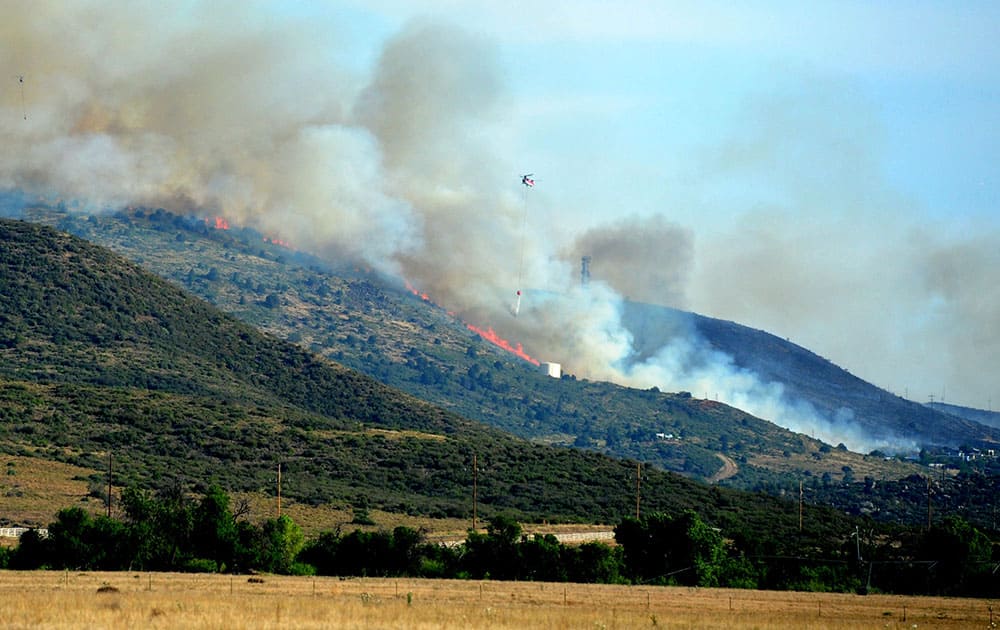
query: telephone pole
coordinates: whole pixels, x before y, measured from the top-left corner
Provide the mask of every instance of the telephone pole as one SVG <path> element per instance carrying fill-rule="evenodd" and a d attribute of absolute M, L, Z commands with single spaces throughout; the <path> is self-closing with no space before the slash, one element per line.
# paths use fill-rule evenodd
<path fill-rule="evenodd" d="M 927 483 L 927 530 L 929 531 L 931 527 L 932 520 L 931 497 L 931 477 L 929 474 L 926 479 Z"/>
<path fill-rule="evenodd" d="M 799 486 L 799 531 L 801 532 L 803 528 L 803 483 L 800 479 Z"/>
<path fill-rule="evenodd" d="M 637 462 L 636 471 L 636 520 L 640 520 L 640 517 L 641 475 L 641 463 Z"/>
<path fill-rule="evenodd" d="M 473 484 L 473 507 L 472 526 L 472 530 L 476 532 L 477 524 L 477 494 L 478 490 L 477 485 L 477 456 L 474 452 L 472 462 Z"/>
<path fill-rule="evenodd" d="M 107 506 L 107 516 L 109 520 L 111 518 L 112 496 L 112 476 L 113 472 L 112 465 L 112 451 L 109 449 L 108 456 L 108 483 Z"/>
<path fill-rule="evenodd" d="M 281 465 L 280 460 L 277 465 L 277 518 L 281 518 Z"/>

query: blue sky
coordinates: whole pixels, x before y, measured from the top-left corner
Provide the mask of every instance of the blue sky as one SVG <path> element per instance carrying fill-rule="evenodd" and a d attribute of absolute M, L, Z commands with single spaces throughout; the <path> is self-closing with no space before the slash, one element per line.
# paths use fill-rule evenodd
<path fill-rule="evenodd" d="M 631 200 L 640 210 L 659 211 L 656 185 L 680 174 L 688 156 L 729 138 L 748 104 L 790 84 L 831 83 L 849 94 L 873 119 L 883 151 L 879 164 L 889 181 L 914 199 L 914 209 L 934 217 L 995 214 L 998 195 L 1000 64 L 1000 6 L 995 3 L 950 3 L 618 2 L 533 2 L 363 2 L 346 12 L 360 65 L 372 62 L 378 45 L 412 17 L 434 17 L 490 38 L 500 53 L 516 115 L 510 131 L 517 136 L 524 161 L 552 173 L 573 156 L 593 166 L 573 165 L 593 182 L 591 169 L 638 181 Z M 550 188 L 566 182 L 566 190 L 582 190 L 569 174 L 548 179 Z"/>

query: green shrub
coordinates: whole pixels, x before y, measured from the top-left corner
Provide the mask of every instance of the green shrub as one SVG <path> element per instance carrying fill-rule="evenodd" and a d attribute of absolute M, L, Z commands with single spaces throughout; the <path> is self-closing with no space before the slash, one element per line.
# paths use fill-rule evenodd
<path fill-rule="evenodd" d="M 213 560 L 202 558 L 192 558 L 183 563 L 180 569 L 182 572 L 195 573 L 215 573 L 219 572 L 219 565 Z"/>

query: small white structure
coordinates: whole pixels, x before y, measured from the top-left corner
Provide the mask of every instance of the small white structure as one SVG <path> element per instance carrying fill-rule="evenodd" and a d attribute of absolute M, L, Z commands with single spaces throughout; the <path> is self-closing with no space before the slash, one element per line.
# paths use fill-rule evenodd
<path fill-rule="evenodd" d="M 7 527 L 5 528 L 0 528 L 0 537 L 7 538 L 20 538 L 22 534 L 26 533 L 31 528 L 21 527 Z M 48 530 L 45 528 L 40 528 L 37 530 L 42 538 L 46 538 L 48 535 Z"/>
<path fill-rule="evenodd" d="M 557 363 L 549 363 L 541 363 L 539 367 L 540 367 L 541 372 L 552 378 L 561 378 L 561 364 Z"/>

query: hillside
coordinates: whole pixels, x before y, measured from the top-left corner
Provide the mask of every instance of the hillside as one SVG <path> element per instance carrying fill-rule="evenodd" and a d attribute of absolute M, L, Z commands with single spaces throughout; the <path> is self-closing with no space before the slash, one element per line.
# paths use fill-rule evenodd
<path fill-rule="evenodd" d="M 589 449 L 618 457 L 633 458 L 696 478 L 710 479 L 724 468 L 723 454 L 738 466 L 736 474 L 721 483 L 749 489 L 795 488 L 802 476 L 836 480 L 849 475 L 900 478 L 920 471 L 915 465 L 838 450 L 720 403 L 683 394 L 643 391 L 569 377 L 558 380 L 537 373 L 532 366 L 491 345 L 443 310 L 388 279 L 372 276 L 347 265 L 334 269 L 314 257 L 266 241 L 258 232 L 237 228 L 219 230 L 203 221 L 162 211 L 137 209 L 127 214 L 84 217 L 36 209 L 30 213 L 31 220 L 44 221 L 113 249 L 245 321 L 427 401 L 536 442 Z"/>
<path fill-rule="evenodd" d="M 780 383 L 789 401 L 805 401 L 823 417 L 845 425 L 845 430 L 861 431 L 869 440 L 920 447 L 937 446 L 955 447 L 964 442 L 978 446 L 1000 443 L 1000 434 L 995 423 L 983 422 L 990 414 L 977 415 L 952 413 L 945 408 L 913 402 L 876 387 L 810 351 L 777 336 L 732 322 L 654 305 L 627 303 L 625 318 L 636 337 L 637 347 L 658 348 L 668 341 L 670 332 L 682 328 L 700 336 L 713 349 L 731 356 L 736 367 L 754 372 L 764 382 Z"/>
<path fill-rule="evenodd" d="M 464 518 L 471 516 L 472 455 L 477 455 L 480 517 L 503 511 L 529 521 L 613 522 L 635 510 L 635 464 L 588 452 L 529 443 L 424 403 L 358 373 L 317 358 L 288 343 L 267 336 L 100 247 L 38 225 L 0 219 L 0 376 L 0 453 L 62 462 L 93 471 L 90 482 L 100 482 L 109 452 L 114 456 L 116 485 L 136 484 L 171 491 L 200 490 L 215 482 L 235 492 L 270 489 L 277 462 L 283 464 L 283 497 L 302 503 Z M 679 511 L 692 508 L 730 531 L 795 530 L 795 508 L 772 498 L 710 487 L 647 467 L 642 477 L 642 505 L 645 510 Z M 826 536 L 849 529 L 842 516 L 826 508 L 809 510 L 809 536 Z M 4 484 L 16 484 L 15 473 Z"/>
<path fill-rule="evenodd" d="M 933 410 L 1000 430 L 1000 412 L 977 409 L 956 405 L 940 402 L 932 402 L 924 405 Z"/>

